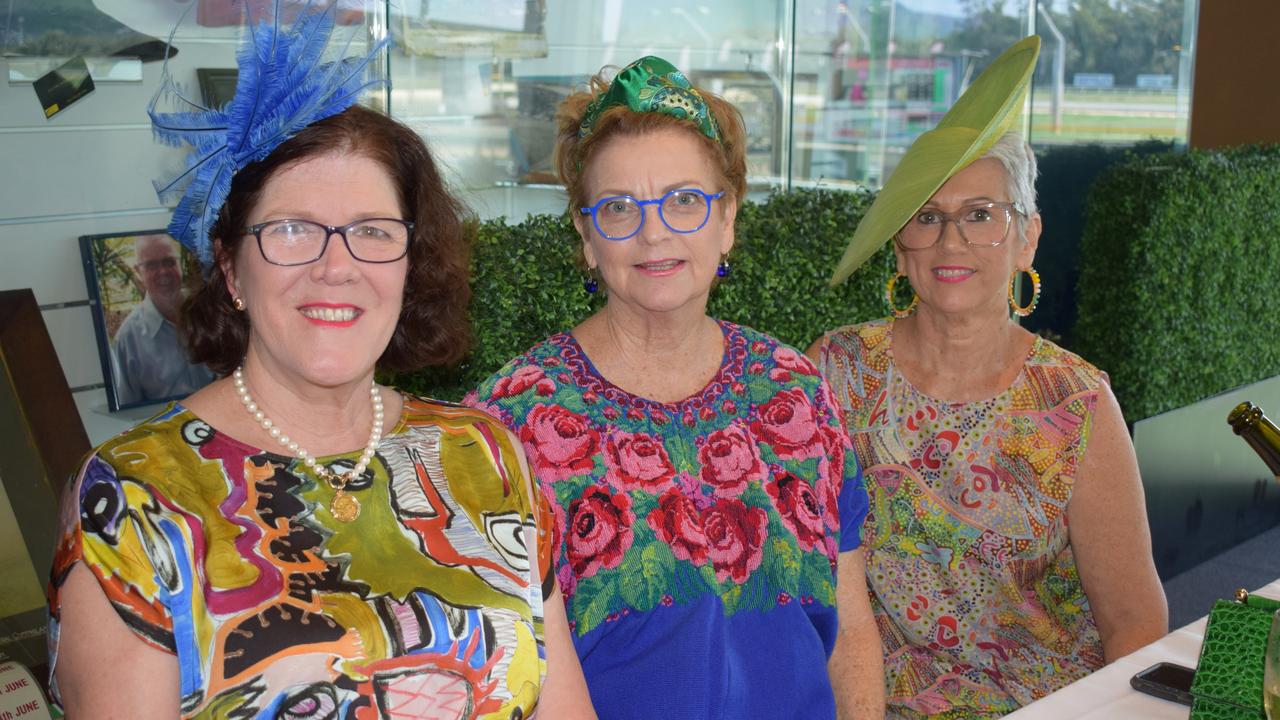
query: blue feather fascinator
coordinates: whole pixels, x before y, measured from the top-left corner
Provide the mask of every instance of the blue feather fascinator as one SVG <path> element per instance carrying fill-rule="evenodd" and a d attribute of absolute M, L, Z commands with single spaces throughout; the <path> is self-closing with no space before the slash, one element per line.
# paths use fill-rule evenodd
<path fill-rule="evenodd" d="M 309 125 L 350 108 L 366 89 L 383 83 L 371 76 L 373 57 L 390 43 L 388 38 L 376 44 L 363 57 L 346 57 L 352 40 L 348 37 L 336 61 L 324 62 L 335 24 L 334 1 L 321 8 L 307 6 L 288 29 L 281 27 L 281 0 L 275 0 L 272 14 L 257 24 L 250 23 L 237 55 L 238 76 L 234 98 L 222 108 L 208 108 L 192 99 L 173 81 L 166 64 L 160 89 L 147 108 L 156 139 L 174 146 L 191 146 L 184 170 L 169 180 L 153 182 L 162 202 L 178 201 L 168 229 L 171 235 L 196 254 L 204 268 L 213 262 L 211 229 L 229 193 L 233 176 L 247 165 L 265 158 L 278 146 Z M 176 109 L 161 112 L 160 105 Z"/>

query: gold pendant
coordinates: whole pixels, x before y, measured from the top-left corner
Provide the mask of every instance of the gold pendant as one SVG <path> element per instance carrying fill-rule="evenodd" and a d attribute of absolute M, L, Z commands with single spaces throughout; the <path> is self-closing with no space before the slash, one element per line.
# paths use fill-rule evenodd
<path fill-rule="evenodd" d="M 353 496 L 338 488 L 329 506 L 330 511 L 334 518 L 343 523 L 348 523 L 357 519 L 361 511 L 361 507 L 359 501 Z"/>

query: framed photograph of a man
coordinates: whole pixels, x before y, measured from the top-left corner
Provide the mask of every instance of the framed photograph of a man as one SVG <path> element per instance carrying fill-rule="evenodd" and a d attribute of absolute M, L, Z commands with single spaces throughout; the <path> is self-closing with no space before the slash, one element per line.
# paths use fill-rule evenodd
<path fill-rule="evenodd" d="M 182 398 L 214 379 L 207 367 L 190 363 L 176 327 L 179 306 L 183 299 L 185 272 L 199 272 L 191 258 L 163 229 L 87 236 L 79 238 L 110 410 L 114 410 Z"/>

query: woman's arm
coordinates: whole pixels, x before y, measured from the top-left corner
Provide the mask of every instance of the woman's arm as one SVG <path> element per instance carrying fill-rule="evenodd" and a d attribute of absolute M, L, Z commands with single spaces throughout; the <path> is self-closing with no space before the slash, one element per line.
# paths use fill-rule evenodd
<path fill-rule="evenodd" d="M 839 629 L 834 649 L 828 663 L 828 670 L 836 700 L 837 716 L 840 720 L 872 718 L 883 718 L 885 713 L 885 694 L 882 647 L 871 609 L 865 579 L 865 563 L 862 548 L 839 553 L 838 561 L 837 602 Z"/>
<path fill-rule="evenodd" d="M 544 718 L 574 720 L 592 720 L 596 717 L 576 650 L 572 643 L 563 597 L 558 584 L 553 580 L 551 593 L 543 599 L 544 627 L 547 673 L 537 707 L 537 717 Z M 521 443 L 515 434 L 507 429 L 507 435 L 531 493 L 539 493 L 539 483 L 532 475 Z M 555 536 L 551 528 L 539 527 L 539 537 L 544 533 L 551 537 Z M 531 562 L 538 562 L 538 548 L 540 541 L 533 544 L 534 552 Z M 549 513 L 538 518 L 543 522 L 555 522 Z M 537 496 L 531 498 L 531 502 L 537 503 Z"/>
<path fill-rule="evenodd" d="M 886 712 L 883 650 L 871 608 L 866 581 L 866 568 L 863 548 L 839 552 L 837 575 L 837 605 L 839 628 L 834 649 L 828 663 L 828 670 L 835 697 L 838 720 L 874 718 L 878 720 L 884 717 Z M 804 353 L 822 372 L 821 355 L 826 339 L 825 334 L 816 339 Z M 861 514 L 853 516 L 860 519 L 865 510 L 865 499 L 861 505 Z M 844 424 L 838 422 L 842 436 Z M 852 457 L 852 448 L 845 451 Z"/>
<path fill-rule="evenodd" d="M 59 692 L 68 720 L 87 718 L 106 720 L 172 720 L 179 717 L 180 682 L 176 656 L 147 644 L 128 628 L 112 606 L 90 571 L 81 563 L 75 563 L 59 591 L 59 637 L 55 671 Z"/>
<path fill-rule="evenodd" d="M 1168 620 L 1166 599 L 1154 565 L 1143 491 L 1134 450 L 1118 404 L 1108 385 L 1104 384 L 1098 395 L 1092 429 L 1067 510 L 1069 536 L 1083 586 L 1100 633 L 1106 662 L 1111 662 L 1167 634 Z"/>
<path fill-rule="evenodd" d="M 572 643 L 562 595 L 557 585 L 544 603 L 544 626 L 547 669 L 547 675 L 537 708 L 539 717 L 572 720 L 592 720 L 596 717 L 576 651 Z"/>
<path fill-rule="evenodd" d="M 821 368 L 821 351 L 825 340 L 825 336 L 820 336 L 811 344 L 805 352 L 805 354 L 815 365 Z"/>

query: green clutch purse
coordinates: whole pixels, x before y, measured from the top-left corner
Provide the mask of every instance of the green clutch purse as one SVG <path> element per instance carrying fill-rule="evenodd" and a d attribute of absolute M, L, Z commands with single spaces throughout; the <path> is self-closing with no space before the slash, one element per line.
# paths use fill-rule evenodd
<path fill-rule="evenodd" d="M 1218 600 L 1210 612 L 1200 656 L 1191 689 L 1193 700 L 1190 720 L 1264 720 L 1263 699 L 1264 655 L 1273 617 L 1280 608 L 1280 601 L 1250 595 L 1244 590 L 1237 590 L 1235 602 Z"/>

